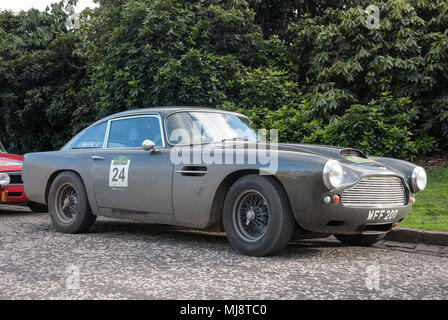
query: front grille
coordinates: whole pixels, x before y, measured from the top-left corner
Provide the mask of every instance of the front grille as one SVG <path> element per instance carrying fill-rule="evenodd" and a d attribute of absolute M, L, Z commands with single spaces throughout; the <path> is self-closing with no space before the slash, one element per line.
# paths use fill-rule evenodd
<path fill-rule="evenodd" d="M 22 177 L 22 173 L 20 172 L 10 172 L 12 173 L 8 173 L 10 177 L 10 185 L 21 185 L 23 184 Z"/>
<path fill-rule="evenodd" d="M 8 195 L 8 197 L 21 197 L 22 195 L 22 193 L 20 192 L 9 192 Z"/>
<path fill-rule="evenodd" d="M 342 192 L 341 199 L 342 204 L 346 207 L 388 207 L 401 206 L 406 204 L 407 198 L 406 192 L 401 179 L 397 177 L 386 176 L 382 177 L 378 177 L 367 177 L 363 178 L 354 186 Z"/>

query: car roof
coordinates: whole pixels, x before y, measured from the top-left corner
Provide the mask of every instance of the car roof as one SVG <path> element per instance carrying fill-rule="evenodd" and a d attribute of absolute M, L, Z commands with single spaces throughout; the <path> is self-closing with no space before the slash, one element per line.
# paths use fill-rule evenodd
<path fill-rule="evenodd" d="M 207 107 L 183 106 L 159 106 L 161 107 L 143 108 L 129 110 L 113 114 L 96 121 L 89 125 L 72 137 L 61 149 L 61 150 L 65 148 L 75 138 L 80 134 L 100 124 L 108 121 L 108 120 L 120 118 L 129 116 L 133 116 L 149 114 L 159 114 L 163 123 L 165 118 L 169 115 L 176 112 L 189 111 L 216 112 L 234 114 L 248 118 L 246 116 L 236 112 L 225 110 Z"/>
<path fill-rule="evenodd" d="M 102 122 L 117 118 L 129 116 L 149 114 L 154 113 L 158 113 L 162 119 L 171 114 L 177 112 L 195 111 L 208 112 L 216 112 L 237 114 L 239 115 L 241 114 L 231 111 L 206 107 L 181 106 L 165 106 L 167 107 L 162 107 L 144 108 L 129 110 L 113 114 L 109 116 L 103 118 L 90 125 L 89 127 L 92 127 Z"/>
<path fill-rule="evenodd" d="M 222 112 L 229 112 L 231 111 L 222 110 L 214 108 L 205 107 L 183 106 L 168 106 L 164 107 L 143 108 L 130 110 L 118 113 L 110 116 L 113 117 L 119 117 L 129 115 L 145 113 L 158 113 L 162 115 L 166 115 L 170 114 L 174 112 L 185 111 L 199 111 Z"/>

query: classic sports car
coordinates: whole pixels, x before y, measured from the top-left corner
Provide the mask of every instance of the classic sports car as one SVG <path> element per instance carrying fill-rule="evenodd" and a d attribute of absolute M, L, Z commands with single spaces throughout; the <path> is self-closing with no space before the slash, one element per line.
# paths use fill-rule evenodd
<path fill-rule="evenodd" d="M 23 171 L 26 195 L 33 201 L 48 205 L 52 222 L 57 231 L 69 233 L 86 232 L 98 216 L 103 216 L 213 230 L 225 230 L 230 243 L 243 254 L 257 256 L 276 254 L 287 245 L 296 230 L 305 237 L 334 234 L 342 243 L 354 245 L 371 245 L 406 217 L 414 200 L 413 194 L 423 190 L 426 185 L 426 174 L 424 169 L 408 162 L 390 158 L 368 157 L 357 149 L 312 145 L 264 143 L 261 134 L 253 129 L 247 117 L 236 113 L 213 109 L 182 107 L 166 107 L 128 111 L 109 116 L 93 124 L 78 134 L 59 151 L 25 154 Z"/>
<path fill-rule="evenodd" d="M 26 197 L 22 180 L 22 164 L 23 156 L 12 154 L 8 154 L 4 147 L 0 141 L 0 194 L 1 192 L 0 204 L 17 204 L 26 202 L 29 208 L 34 212 L 45 212 L 46 207 L 34 202 L 30 202 L 28 198 Z"/>

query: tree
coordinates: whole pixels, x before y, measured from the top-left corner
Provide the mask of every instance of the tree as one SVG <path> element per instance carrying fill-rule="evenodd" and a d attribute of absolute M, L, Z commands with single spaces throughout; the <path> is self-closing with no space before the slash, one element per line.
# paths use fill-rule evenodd
<path fill-rule="evenodd" d="M 254 9 L 256 14 L 255 23 L 260 24 L 265 36 L 278 35 L 282 36 L 286 33 L 289 23 L 294 23 L 301 19 L 305 16 L 309 16 L 313 17 L 323 15 L 325 10 L 329 8 L 336 10 L 347 9 L 359 5 L 362 7 L 366 7 L 370 2 L 363 0 L 248 0 L 250 7 Z"/>
<path fill-rule="evenodd" d="M 1 138 L 3 143 L 9 150 L 20 153 L 32 151 L 50 150 L 57 146 L 62 145 L 71 134 L 71 125 L 72 115 L 77 107 L 77 93 L 82 84 L 85 74 L 85 62 L 73 53 L 79 43 L 77 36 L 68 32 L 66 26 L 67 13 L 63 9 L 63 2 L 53 5 L 43 13 L 36 10 L 23 11 L 16 15 L 8 11 L 0 11 L 0 115 Z"/>
<path fill-rule="evenodd" d="M 85 21 L 84 32 L 94 30 L 96 37 L 87 47 L 85 53 L 90 59 L 91 83 L 97 114 L 104 115 L 137 107 L 148 107 L 162 105 L 218 105 L 227 98 L 234 95 L 234 79 L 243 68 L 260 64 L 259 46 L 263 43 L 261 30 L 253 23 L 254 15 L 245 2 L 234 0 L 219 1 L 215 0 L 193 1 L 180 1 L 154 0 L 152 1 L 129 1 L 124 3 L 118 2 L 119 10 L 115 7 L 106 6 L 96 10 Z M 101 28 L 108 23 L 108 17 L 117 13 L 119 11 L 120 18 L 110 23 L 115 24 L 113 28 Z"/>

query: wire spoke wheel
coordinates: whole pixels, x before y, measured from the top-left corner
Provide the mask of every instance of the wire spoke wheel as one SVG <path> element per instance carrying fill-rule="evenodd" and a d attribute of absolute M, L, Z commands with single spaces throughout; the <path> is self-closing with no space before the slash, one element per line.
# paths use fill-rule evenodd
<path fill-rule="evenodd" d="M 269 221 L 270 211 L 266 200 L 262 194 L 255 190 L 248 190 L 240 195 L 235 203 L 233 214 L 233 220 L 237 231 L 243 239 L 249 242 L 255 242 L 262 238 L 266 233 Z"/>
<path fill-rule="evenodd" d="M 50 217 L 53 225 L 58 232 L 73 234 L 86 232 L 92 226 L 96 219 L 96 215 L 93 214 L 89 205 L 87 195 L 84 184 L 80 176 L 76 172 L 63 171 L 53 181 L 48 194 L 48 204 Z"/>
<path fill-rule="evenodd" d="M 59 189 L 57 193 L 56 204 L 56 211 L 58 216 L 61 221 L 65 223 L 69 223 L 73 221 L 79 212 L 79 196 L 74 186 L 70 184 L 63 184 Z"/>

